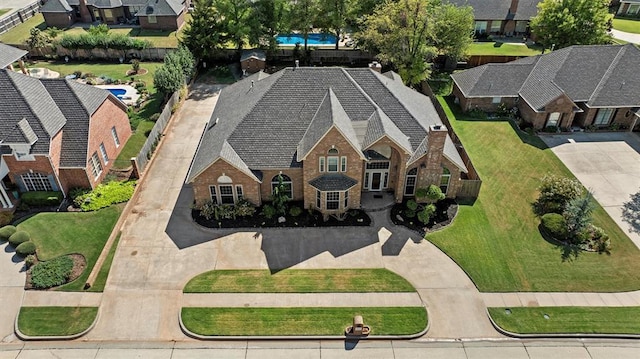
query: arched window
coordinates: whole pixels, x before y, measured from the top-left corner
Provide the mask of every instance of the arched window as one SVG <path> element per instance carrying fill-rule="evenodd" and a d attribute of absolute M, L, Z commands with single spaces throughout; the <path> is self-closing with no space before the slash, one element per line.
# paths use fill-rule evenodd
<path fill-rule="evenodd" d="M 223 173 L 217 180 L 218 185 L 210 185 L 209 187 L 211 199 L 214 204 L 235 204 L 236 202 L 244 197 L 244 193 L 242 185 L 238 184 L 234 185 L 233 181 L 230 177 Z"/>
<path fill-rule="evenodd" d="M 446 194 L 450 183 L 451 174 L 449 170 L 445 167 L 443 167 L 443 170 L 440 183 L 440 188 L 443 193 Z"/>
<path fill-rule="evenodd" d="M 417 179 L 417 168 L 414 168 L 410 170 L 406 173 L 405 188 L 404 194 L 407 196 L 411 196 L 415 194 L 416 183 Z"/>
<path fill-rule="evenodd" d="M 338 155 L 339 153 L 339 152 L 336 148 L 332 148 L 328 150 L 328 155 Z"/>
<path fill-rule="evenodd" d="M 339 155 L 338 157 L 339 152 L 336 148 L 332 148 L 328 150 L 327 163 L 327 172 L 338 172 L 339 170 Z M 345 158 L 345 169 L 346 167 L 346 156 Z"/>
<path fill-rule="evenodd" d="M 279 176 L 283 177 L 282 178 L 282 183 L 284 187 L 284 194 L 286 194 L 289 199 L 293 199 L 292 182 L 291 178 L 288 176 L 284 174 L 280 174 L 275 176 L 271 180 L 272 194 L 277 186 L 278 186 L 279 182 Z"/>

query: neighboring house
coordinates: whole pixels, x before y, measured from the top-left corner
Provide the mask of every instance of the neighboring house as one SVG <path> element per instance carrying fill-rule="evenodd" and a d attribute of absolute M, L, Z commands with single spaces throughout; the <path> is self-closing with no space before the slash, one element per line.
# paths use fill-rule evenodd
<path fill-rule="evenodd" d="M 360 208 L 362 192 L 392 192 L 397 202 L 414 195 L 417 189 L 433 184 L 439 186 L 448 197 L 456 197 L 468 170 L 429 98 L 405 86 L 399 76 L 392 72 L 381 74 L 371 69 L 321 68 L 286 68 L 271 75 L 260 72 L 222 90 L 210 121 L 205 129 L 189 173 L 188 181 L 192 186 L 197 206 L 209 201 L 232 204 L 242 197 L 259 206 L 269 199 L 281 173 L 289 198 L 304 202 L 304 208 L 320 210 L 325 216 L 341 214 L 351 208 Z"/>
<path fill-rule="evenodd" d="M 551 126 L 568 129 L 574 126 L 616 127 L 633 129 L 638 121 L 640 102 L 640 50 L 629 43 L 628 45 L 603 45 L 573 46 L 542 55 L 521 59 L 505 64 L 489 64 L 451 75 L 454 82 L 453 94 L 465 112 L 476 108 L 493 113 L 502 103 L 508 108 L 517 106 L 523 119 L 538 129 Z"/>
<path fill-rule="evenodd" d="M 459 5 L 469 5 L 474 9 L 475 29 L 476 35 L 487 34 L 495 35 L 516 36 L 529 35 L 529 20 L 537 14 L 537 5 L 543 0 L 452 0 L 453 3 Z"/>
<path fill-rule="evenodd" d="M 13 72 L 13 63 L 18 62 L 22 72 L 26 74 L 26 70 L 24 64 L 23 59 L 28 53 L 27 51 L 23 50 L 1 43 L 0 44 L 0 69 L 7 69 Z"/>
<path fill-rule="evenodd" d="M 249 50 L 243 50 L 240 60 L 241 68 L 244 73 L 252 74 L 265 69 L 266 65 L 266 55 L 264 51 L 259 49 L 251 49 Z"/>
<path fill-rule="evenodd" d="M 4 208 L 12 206 L 4 187 L 12 182 L 21 191 L 61 191 L 66 195 L 70 189 L 76 187 L 93 188 L 102 181 L 130 136 L 131 132 L 125 105 L 108 91 L 64 79 L 37 79 L 10 71 L 0 70 L 0 89 L 3 99 L 0 103 L 0 150 L 2 154 L 0 165 L 0 177 L 3 181 L 0 187 L 0 203 Z"/>
<path fill-rule="evenodd" d="M 617 15 L 628 16 L 640 16 L 640 0 L 621 0 L 620 5 L 617 12 Z"/>
<path fill-rule="evenodd" d="M 123 24 L 139 24 L 144 29 L 178 30 L 184 22 L 184 16 L 187 8 L 190 4 L 190 0 L 49 0 L 40 8 L 48 27 L 66 28 L 77 22 L 90 23 Z"/>

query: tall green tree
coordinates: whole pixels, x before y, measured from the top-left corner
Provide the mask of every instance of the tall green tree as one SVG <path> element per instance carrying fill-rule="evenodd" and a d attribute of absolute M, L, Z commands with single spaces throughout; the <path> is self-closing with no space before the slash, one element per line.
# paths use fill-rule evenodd
<path fill-rule="evenodd" d="M 538 6 L 538 14 L 532 18 L 530 26 L 533 33 L 538 37 L 539 41 L 547 47 L 563 48 L 568 46 L 575 45 L 606 44 L 612 40 L 608 32 L 611 27 L 611 17 L 608 12 L 609 0 L 543 0 Z"/>
<path fill-rule="evenodd" d="M 469 48 L 473 41 L 474 19 L 473 8 L 469 6 L 458 6 L 449 3 L 445 3 L 436 8 L 432 14 L 433 19 L 430 25 L 431 30 L 430 34 L 433 45 L 439 54 L 447 56 L 456 61 L 466 58 Z"/>
<path fill-rule="evenodd" d="M 292 30 L 298 30 L 304 39 L 304 52 L 307 53 L 308 47 L 308 36 L 318 21 L 318 18 L 320 14 L 319 0 L 297 0 L 292 5 L 290 15 L 290 26 Z"/>
<path fill-rule="evenodd" d="M 349 0 L 325 0 L 321 2 L 320 9 L 320 14 L 323 15 L 319 18 L 319 22 L 326 31 L 333 33 L 336 37 L 335 47 L 336 51 L 339 47 L 340 38 L 347 25 L 349 19 L 350 13 L 348 10 L 353 1 Z"/>
<path fill-rule="evenodd" d="M 251 31 L 252 24 L 250 20 L 251 18 L 252 4 L 250 0 L 214 0 L 214 5 L 219 14 L 222 27 L 228 39 L 232 41 L 235 45 L 237 50 L 241 50 Z"/>
<path fill-rule="evenodd" d="M 197 59 L 207 59 L 216 50 L 222 48 L 227 39 L 224 34 L 220 21 L 220 17 L 218 12 L 214 6 L 214 0 L 194 0 L 195 8 L 190 19 L 187 24 L 182 37 L 181 43 L 187 47 Z"/>
<path fill-rule="evenodd" d="M 289 0 L 259 0 L 254 3 L 251 22 L 252 26 L 250 36 L 250 41 L 253 45 L 257 45 L 265 47 L 272 51 L 277 49 L 276 34 L 288 30 L 288 24 Z"/>
<path fill-rule="evenodd" d="M 351 29 L 359 31 L 361 29 L 360 27 L 365 17 L 372 14 L 377 6 L 381 5 L 385 2 L 381 0 L 351 0 L 348 7 L 349 15 L 347 18 L 348 25 Z"/>

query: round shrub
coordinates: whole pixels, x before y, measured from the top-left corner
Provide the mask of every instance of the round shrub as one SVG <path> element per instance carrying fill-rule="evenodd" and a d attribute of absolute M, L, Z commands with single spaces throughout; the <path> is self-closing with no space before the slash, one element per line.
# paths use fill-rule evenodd
<path fill-rule="evenodd" d="M 561 240 L 565 240 L 568 235 L 568 231 L 566 222 L 565 218 L 561 215 L 556 213 L 547 213 L 541 217 L 542 225 L 545 230 L 552 236 L 557 239 Z"/>
<path fill-rule="evenodd" d="M 22 243 L 29 241 L 31 239 L 29 233 L 25 231 L 17 231 L 9 237 L 9 243 L 15 247 L 16 247 Z"/>
<path fill-rule="evenodd" d="M 28 267 L 26 268 L 31 268 L 37 261 L 37 259 L 35 255 L 27 255 L 25 259 L 25 265 Z"/>
<path fill-rule="evenodd" d="M 31 280 L 32 284 L 35 288 L 42 289 L 49 288 L 65 284 L 69 279 L 73 269 L 73 260 L 68 256 L 63 256 L 44 262 L 39 262 L 31 268 Z"/>
<path fill-rule="evenodd" d="M 296 217 L 300 215 L 302 213 L 302 209 L 300 207 L 294 206 L 289 210 L 289 213 L 292 217 Z"/>
<path fill-rule="evenodd" d="M 11 225 L 7 225 L 0 228 L 0 240 L 5 241 L 7 241 L 17 230 L 15 226 Z"/>
<path fill-rule="evenodd" d="M 271 219 L 276 216 L 277 212 L 275 208 L 273 206 L 269 205 L 264 205 L 263 209 L 262 210 L 262 215 L 268 219 Z"/>
<path fill-rule="evenodd" d="M 36 253 L 36 244 L 30 241 L 28 241 L 22 243 L 17 246 L 16 251 L 17 254 L 23 257 L 28 255 L 32 255 Z"/>

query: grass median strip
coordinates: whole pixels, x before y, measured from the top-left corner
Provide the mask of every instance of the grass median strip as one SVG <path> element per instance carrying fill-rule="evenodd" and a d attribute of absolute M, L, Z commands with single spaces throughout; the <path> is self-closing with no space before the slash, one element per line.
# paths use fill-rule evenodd
<path fill-rule="evenodd" d="M 121 235 L 119 233 L 113 243 L 106 258 L 103 263 L 93 284 L 88 291 L 92 292 L 103 292 L 107 281 L 110 270 Z"/>
<path fill-rule="evenodd" d="M 633 334 L 640 335 L 640 307 L 519 307 L 515 308 L 492 308 L 488 308 L 491 317 L 499 327 L 510 332 L 520 334 Z"/>
<path fill-rule="evenodd" d="M 426 309 L 422 307 L 408 307 L 318 308 L 182 308 L 182 317 L 183 323 L 188 330 L 199 335 L 216 336 L 285 336 L 300 335 L 304 336 L 321 335 L 343 335 L 346 327 L 352 324 L 353 316 L 362 314 L 365 324 L 371 326 L 371 335 L 408 335 L 418 333 L 427 327 L 427 316 Z"/>
<path fill-rule="evenodd" d="M 268 270 L 216 270 L 203 273 L 191 279 L 185 287 L 184 293 L 319 293 L 342 292 L 414 292 L 415 288 L 410 283 L 400 276 L 386 269 L 327 269 L 323 270 L 284 270 L 273 274 Z"/>
<path fill-rule="evenodd" d="M 19 314 L 18 325 L 19 330 L 24 334 L 30 336 L 65 336 L 78 334 L 89 328 L 96 318 L 98 309 L 97 307 L 22 307 Z"/>

